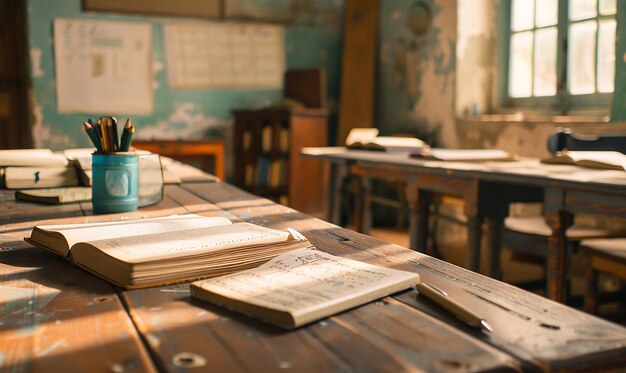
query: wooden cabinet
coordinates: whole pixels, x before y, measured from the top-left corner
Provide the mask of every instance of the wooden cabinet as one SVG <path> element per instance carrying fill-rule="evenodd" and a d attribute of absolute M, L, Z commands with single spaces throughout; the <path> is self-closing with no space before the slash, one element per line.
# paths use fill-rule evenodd
<path fill-rule="evenodd" d="M 257 195 L 272 199 L 306 213 L 315 214 L 323 210 L 324 192 L 324 170 L 322 162 L 302 157 L 300 152 L 303 147 L 312 146 L 327 146 L 327 112 L 322 109 L 306 109 L 292 110 L 281 108 L 271 109 L 235 111 L 234 146 L 235 161 L 234 184 Z"/>
<path fill-rule="evenodd" d="M 211 173 L 224 181 L 224 140 L 202 140 L 198 141 L 180 140 L 134 140 L 132 144 L 134 148 L 145 150 L 178 160 L 182 162 L 194 165 L 206 172 Z"/>

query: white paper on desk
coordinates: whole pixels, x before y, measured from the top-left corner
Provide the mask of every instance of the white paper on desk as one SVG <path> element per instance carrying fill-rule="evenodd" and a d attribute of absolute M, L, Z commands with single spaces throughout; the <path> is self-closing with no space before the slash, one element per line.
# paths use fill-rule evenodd
<path fill-rule="evenodd" d="M 54 36 L 57 102 L 59 113 L 91 113 L 96 112 L 138 114 L 150 114 L 153 110 L 151 25 L 147 23 L 64 19 L 54 19 Z"/>

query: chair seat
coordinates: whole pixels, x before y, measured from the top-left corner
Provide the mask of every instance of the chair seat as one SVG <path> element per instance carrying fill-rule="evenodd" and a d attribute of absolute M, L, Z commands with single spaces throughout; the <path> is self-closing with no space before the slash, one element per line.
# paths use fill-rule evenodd
<path fill-rule="evenodd" d="M 512 231 L 546 237 L 551 236 L 551 230 L 542 216 L 534 216 L 532 217 L 509 217 L 504 220 L 505 228 Z M 603 229 L 579 226 L 572 226 L 567 229 L 566 236 L 570 241 L 577 241 L 585 239 L 615 237 L 622 237 L 626 236 L 626 232 L 622 231 L 612 231 Z"/>
<path fill-rule="evenodd" d="M 581 248 L 586 251 L 612 258 L 618 261 L 626 262 L 626 238 L 616 238 L 612 239 L 595 239 L 583 240 L 581 243 Z"/>

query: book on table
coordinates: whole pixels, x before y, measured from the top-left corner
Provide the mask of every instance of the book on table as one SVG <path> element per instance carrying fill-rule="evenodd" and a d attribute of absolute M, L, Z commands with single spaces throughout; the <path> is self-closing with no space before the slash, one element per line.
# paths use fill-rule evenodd
<path fill-rule="evenodd" d="M 182 215 L 130 221 L 78 224 L 47 225 L 34 227 L 30 237 L 24 240 L 34 245 L 66 258 L 78 266 L 118 286 L 125 288 L 140 288 L 189 281 L 212 276 L 222 275 L 258 266 L 277 255 L 292 250 L 311 247 L 310 243 L 295 230 L 281 231 L 246 223 L 233 223 L 224 217 L 205 217 L 197 215 Z"/>
<path fill-rule="evenodd" d="M 15 193 L 15 200 L 48 204 L 65 204 L 91 201 L 92 193 L 91 187 L 64 187 L 60 188 L 33 189 L 17 190 Z"/>
<path fill-rule="evenodd" d="M 68 166 L 68 160 L 63 154 L 56 154 L 48 149 L 10 149 L 8 150 L 0 150 L 0 167 L 8 166 L 29 167 L 64 167 Z"/>
<path fill-rule="evenodd" d="M 54 153 L 48 149 L 15 149 L 13 150 L 0 150 L 0 165 L 3 169 L 0 184 L 6 189 L 66 187 L 79 185 L 75 169 L 64 155 Z"/>
<path fill-rule="evenodd" d="M 410 157 L 414 158 L 455 162 L 475 162 L 498 161 L 513 161 L 518 159 L 518 157 L 503 150 L 497 149 L 454 149 L 432 148 L 423 151 L 412 153 Z"/>
<path fill-rule="evenodd" d="M 420 281 L 418 274 L 379 266 L 335 256 L 316 250 L 297 250 L 277 256 L 259 267 L 227 275 L 194 282 L 191 285 L 191 295 L 195 297 L 286 329 L 292 329 L 358 306 L 414 286 Z"/>
<path fill-rule="evenodd" d="M 54 188 L 57 187 L 70 187 L 79 185 L 79 181 L 77 176 L 76 169 L 72 166 L 64 167 L 7 167 L 4 169 L 3 184 L 5 188 L 10 189 Z"/>
<path fill-rule="evenodd" d="M 355 128 L 350 131 L 346 140 L 346 147 L 350 149 L 383 151 L 393 153 L 411 153 L 424 151 L 430 147 L 423 141 L 414 137 L 392 136 L 378 136 L 378 130 L 373 128 Z"/>
<path fill-rule="evenodd" d="M 541 159 L 541 163 L 552 164 L 567 164 L 585 167 L 612 170 L 618 170 L 622 171 L 626 170 L 626 154 L 615 151 L 562 151 L 552 156 Z"/>

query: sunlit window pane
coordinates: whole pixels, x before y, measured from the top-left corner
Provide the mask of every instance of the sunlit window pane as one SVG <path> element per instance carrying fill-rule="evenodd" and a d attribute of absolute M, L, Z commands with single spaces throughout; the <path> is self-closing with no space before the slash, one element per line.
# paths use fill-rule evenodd
<path fill-rule="evenodd" d="M 532 54 L 533 32 L 528 31 L 514 34 L 511 38 L 511 43 L 509 81 L 509 95 L 512 97 L 527 97 L 531 96 L 532 89 L 531 85 L 532 81 Z"/>
<path fill-rule="evenodd" d="M 577 23 L 571 25 L 569 34 L 570 40 L 569 44 L 568 57 L 569 72 L 568 77 L 570 93 L 575 94 L 587 94 L 595 92 L 595 66 L 596 34 L 597 24 L 595 20 Z"/>
<path fill-rule="evenodd" d="M 600 14 L 603 15 L 608 15 L 615 14 L 616 12 L 616 0 L 600 0 Z"/>
<path fill-rule="evenodd" d="M 615 43 L 616 21 L 614 20 L 600 21 L 598 45 L 598 92 L 614 92 L 615 58 Z"/>
<path fill-rule="evenodd" d="M 540 0 L 539 6 L 536 12 L 535 17 L 535 27 L 543 27 L 547 26 L 556 25 L 558 21 L 558 0 Z"/>
<path fill-rule="evenodd" d="M 569 16 L 570 20 L 578 20 L 596 17 L 597 13 L 597 0 L 569 0 Z"/>
<path fill-rule="evenodd" d="M 525 30 L 533 28 L 534 8 L 535 0 L 513 0 L 512 5 L 511 30 L 516 31 Z"/>
<path fill-rule="evenodd" d="M 556 26 L 544 29 L 538 30 L 535 33 L 534 67 L 534 79 L 533 92 L 534 96 L 552 96 L 556 94 L 557 80 L 556 66 L 557 48 L 557 31 Z"/>

